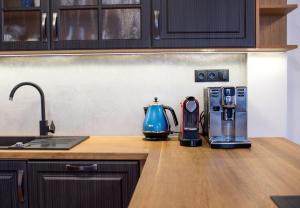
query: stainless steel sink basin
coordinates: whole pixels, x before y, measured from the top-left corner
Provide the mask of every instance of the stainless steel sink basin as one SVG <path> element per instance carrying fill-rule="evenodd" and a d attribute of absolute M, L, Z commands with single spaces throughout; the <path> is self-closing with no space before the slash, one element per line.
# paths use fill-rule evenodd
<path fill-rule="evenodd" d="M 14 150 L 18 149 L 23 150 L 68 150 L 79 144 L 88 138 L 90 137 L 86 136 L 39 136 L 35 137 L 27 136 L 20 136 L 18 137 L 0 137 L 0 149 L 10 150 Z"/>
<path fill-rule="evenodd" d="M 17 143 L 18 142 L 26 143 L 31 141 L 35 139 L 34 137 L 0 137 L 0 147 L 6 147 L 11 146 Z"/>

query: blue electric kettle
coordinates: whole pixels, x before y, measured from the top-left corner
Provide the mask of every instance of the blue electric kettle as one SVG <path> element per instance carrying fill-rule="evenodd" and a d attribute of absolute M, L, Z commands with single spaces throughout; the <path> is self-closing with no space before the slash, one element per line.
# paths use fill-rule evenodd
<path fill-rule="evenodd" d="M 172 133 L 170 128 L 170 124 L 165 110 L 169 110 L 172 114 L 175 125 L 176 126 L 178 125 L 178 121 L 175 112 L 173 108 L 159 104 L 158 99 L 159 98 L 154 98 L 154 104 L 144 108 L 145 113 L 145 117 L 143 127 L 143 133 L 146 137 L 145 140 L 162 140 L 167 139 L 170 133 Z"/>

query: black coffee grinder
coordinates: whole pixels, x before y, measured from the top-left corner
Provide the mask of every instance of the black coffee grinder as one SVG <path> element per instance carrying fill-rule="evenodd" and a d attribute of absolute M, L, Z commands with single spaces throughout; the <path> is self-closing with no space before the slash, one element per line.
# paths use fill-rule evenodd
<path fill-rule="evenodd" d="M 202 145 L 202 141 L 199 133 L 200 117 L 199 102 L 193 97 L 187 97 L 182 104 L 182 120 L 181 131 L 179 135 L 180 145 L 185 146 L 193 147 L 200 146 Z"/>

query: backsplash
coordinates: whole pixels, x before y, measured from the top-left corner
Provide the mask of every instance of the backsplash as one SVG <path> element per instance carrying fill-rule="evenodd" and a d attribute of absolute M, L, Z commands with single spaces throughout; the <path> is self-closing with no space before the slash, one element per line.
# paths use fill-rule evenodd
<path fill-rule="evenodd" d="M 38 135 L 38 123 L 41 117 L 40 112 L 40 97 L 36 90 L 30 87 L 25 87 L 17 91 L 13 103 L 8 100 L 9 91 L 19 82 L 28 81 L 34 82 L 41 86 L 45 93 L 46 101 L 46 115 L 48 120 L 54 120 L 57 128 L 56 135 L 142 135 L 142 124 L 144 116 L 143 107 L 152 102 L 153 98 L 157 96 L 161 102 L 174 108 L 180 121 L 180 103 L 187 95 L 195 96 L 200 102 L 201 111 L 203 107 L 203 88 L 210 86 L 223 85 L 246 85 L 247 81 L 246 62 L 246 54 L 141 54 L 137 55 L 112 55 L 53 57 L 24 57 L 20 58 L 10 57 L 0 59 L 0 135 Z M 194 83 L 194 73 L 195 69 L 230 69 L 230 83 Z"/>

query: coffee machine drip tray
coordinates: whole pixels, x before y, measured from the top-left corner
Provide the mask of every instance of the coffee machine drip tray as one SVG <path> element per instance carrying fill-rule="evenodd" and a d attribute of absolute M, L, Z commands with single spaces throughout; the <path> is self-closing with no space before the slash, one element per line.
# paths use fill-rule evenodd
<path fill-rule="evenodd" d="M 222 149 L 242 148 L 250 148 L 251 146 L 251 142 L 245 137 L 228 137 L 220 136 L 218 137 L 212 137 L 208 139 L 209 145 L 210 143 L 211 148 Z"/>

